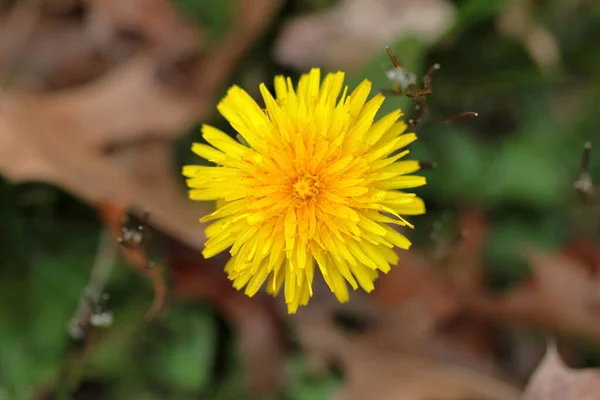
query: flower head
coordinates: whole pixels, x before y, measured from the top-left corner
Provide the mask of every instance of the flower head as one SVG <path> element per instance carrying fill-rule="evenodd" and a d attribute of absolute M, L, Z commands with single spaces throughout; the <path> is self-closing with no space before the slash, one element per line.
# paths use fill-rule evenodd
<path fill-rule="evenodd" d="M 319 68 L 301 77 L 296 89 L 290 78 L 275 77 L 275 98 L 262 83 L 260 90 L 266 107 L 263 111 L 242 88 L 233 85 L 217 108 L 241 137 L 239 142 L 213 126 L 202 126 L 203 137 L 210 145 L 195 143 L 191 150 L 217 166 L 185 166 L 183 170 L 193 200 L 218 200 L 218 209 L 200 220 L 213 221 L 206 229 L 207 241 L 202 255 L 211 257 L 229 248 L 231 258 L 224 267 L 235 288 L 244 288 L 247 296 L 253 296 L 265 282 L 270 293 L 277 294 L 283 286 L 289 313 L 293 313 L 311 297 L 315 269 L 319 269 L 324 280 L 341 303 L 349 299 L 347 283 L 354 289 L 361 287 L 368 292 L 372 291 L 379 271 L 386 272 L 399 260 L 393 246 L 409 249 L 410 241 L 394 229 L 393 225 L 413 227 L 401 216 L 422 214 L 426 211 L 422 199 L 399 190 L 425 185 L 425 177 L 409 175 L 419 169 L 419 162 L 401 160 L 409 150 L 399 151 L 417 138 L 414 133 L 404 133 L 407 125 L 398 119 L 403 115 L 399 109 L 374 122 L 374 117 L 385 99 L 380 93 L 367 101 L 372 84 L 365 80 L 349 95 L 343 84 L 344 74 L 340 72 L 327 75 L 321 84 Z"/>

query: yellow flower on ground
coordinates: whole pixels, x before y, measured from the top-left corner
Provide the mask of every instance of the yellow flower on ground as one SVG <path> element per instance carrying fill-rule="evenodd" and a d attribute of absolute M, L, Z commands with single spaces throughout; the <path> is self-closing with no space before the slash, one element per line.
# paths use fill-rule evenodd
<path fill-rule="evenodd" d="M 265 105 L 264 111 L 242 88 L 233 85 L 217 108 L 239 135 L 240 142 L 212 126 L 202 126 L 203 137 L 210 145 L 195 143 L 191 150 L 217 166 L 184 166 L 183 173 L 187 178 L 190 199 L 201 201 L 217 200 L 217 210 L 200 221 L 214 221 L 206 229 L 207 240 L 203 254 L 207 259 L 229 248 L 231 258 L 224 267 L 235 287 L 252 296 L 267 282 L 266 290 L 275 296 L 283 286 L 289 313 L 295 313 L 300 305 L 306 305 L 312 295 L 312 286 L 316 268 L 340 303 L 349 299 L 347 283 L 354 289 L 361 287 L 368 292 L 372 291 L 379 271 L 386 273 L 399 260 L 393 246 L 408 250 L 411 242 L 394 229 L 394 225 L 413 227 L 401 215 L 417 215 L 425 212 L 424 202 L 413 194 L 398 191 L 426 184 L 425 177 L 409 175 L 419 169 L 418 161 L 402 160 L 409 150 L 399 151 L 416 139 L 415 133 L 404 133 L 407 125 L 399 119 L 403 112 L 397 110 L 374 122 L 375 116 L 385 98 L 380 93 L 367 101 L 372 85 L 366 79 L 349 96 L 343 84 L 344 74 L 340 72 L 327 75 L 321 84 L 320 69 L 314 69 L 301 77 L 295 89 L 290 78 L 275 77 L 275 98 L 262 83 L 260 89 Z"/>

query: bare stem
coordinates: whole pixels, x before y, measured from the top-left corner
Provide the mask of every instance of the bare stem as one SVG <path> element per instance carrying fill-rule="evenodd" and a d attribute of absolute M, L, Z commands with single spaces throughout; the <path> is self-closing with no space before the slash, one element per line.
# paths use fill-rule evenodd
<path fill-rule="evenodd" d="M 576 189 L 584 199 L 588 199 L 592 197 L 595 191 L 593 182 L 591 176 L 589 172 L 589 167 L 591 151 L 591 143 L 587 142 L 584 147 L 581 160 L 579 176 L 574 185 Z"/>
<path fill-rule="evenodd" d="M 111 235 L 107 231 L 103 230 L 100 236 L 98 248 L 88 284 L 85 289 L 81 297 L 77 311 L 71 320 L 68 329 L 70 334 L 73 339 L 81 340 L 84 337 L 96 304 L 99 302 L 107 280 L 112 270 L 116 258 L 117 246 Z"/>

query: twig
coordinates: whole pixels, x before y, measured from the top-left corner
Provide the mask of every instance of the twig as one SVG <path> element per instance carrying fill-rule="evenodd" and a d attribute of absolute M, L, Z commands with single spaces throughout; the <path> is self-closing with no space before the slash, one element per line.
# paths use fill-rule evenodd
<path fill-rule="evenodd" d="M 155 294 L 154 302 L 145 317 L 150 320 L 157 316 L 162 309 L 166 301 L 167 295 L 167 287 L 162 266 L 149 260 L 145 246 L 150 234 L 148 224 L 147 226 L 148 214 L 145 212 L 140 225 L 132 224 L 128 216 L 127 209 L 121 205 L 107 202 L 97 205 L 97 209 L 101 216 L 106 226 L 119 244 L 120 249 L 126 261 L 133 267 L 147 276 L 152 281 Z"/>
<path fill-rule="evenodd" d="M 88 332 L 90 325 L 97 325 L 93 319 L 95 311 L 101 299 L 107 281 L 115 262 L 117 247 L 109 232 L 102 230 L 94 263 L 92 267 L 89 281 L 83 292 L 77 309 L 68 326 L 68 332 L 73 340 L 66 352 L 62 362 L 61 371 L 56 386 L 56 398 L 60 400 L 70 400 L 70 394 L 77 379 L 74 375 L 78 368 L 89 345 Z"/>
<path fill-rule="evenodd" d="M 596 236 L 597 229 L 600 222 L 600 208 L 597 201 L 600 194 L 592 179 L 589 169 L 590 167 L 591 151 L 592 145 L 588 141 L 584 146 L 583 152 L 581 158 L 580 167 L 578 177 L 574 183 L 574 188 L 577 194 L 578 200 L 575 211 L 576 225 L 581 234 L 587 235 L 592 237 Z"/>
<path fill-rule="evenodd" d="M 102 230 L 100 237 L 98 249 L 91 273 L 89 281 L 81 297 L 77 311 L 71 320 L 68 329 L 71 336 L 74 339 L 80 340 L 84 338 L 94 312 L 95 307 L 99 302 L 107 280 L 112 270 L 116 256 L 117 247 L 111 236 L 106 230 Z"/>
<path fill-rule="evenodd" d="M 584 149 L 581 160 L 579 176 L 574 185 L 575 188 L 583 199 L 586 200 L 594 196 L 595 188 L 591 176 L 589 172 L 589 166 L 592 143 L 588 142 L 584 145 Z"/>

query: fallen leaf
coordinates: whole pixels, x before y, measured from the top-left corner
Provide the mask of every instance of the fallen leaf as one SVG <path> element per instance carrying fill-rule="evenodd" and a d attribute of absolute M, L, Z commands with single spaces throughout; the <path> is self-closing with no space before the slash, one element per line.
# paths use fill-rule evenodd
<path fill-rule="evenodd" d="M 344 0 L 335 7 L 320 13 L 315 13 L 295 18 L 287 23 L 279 37 L 275 49 L 275 57 L 281 62 L 299 69 L 306 69 L 316 65 L 331 69 L 353 70 L 358 68 L 383 48 L 403 36 L 414 35 L 427 42 L 434 42 L 450 27 L 454 16 L 454 7 L 450 2 L 442 0 Z"/>
<path fill-rule="evenodd" d="M 365 318 L 366 306 L 357 304 L 361 297 L 356 296 L 348 303 L 341 305 L 326 301 L 317 302 L 313 299 L 313 305 L 299 312 L 291 322 L 295 327 L 301 346 L 312 364 L 321 366 L 334 364 L 340 368 L 345 376 L 344 385 L 334 398 L 338 400 L 369 399 L 379 400 L 388 399 L 419 400 L 452 400 L 470 398 L 509 400 L 520 398 L 520 391 L 499 378 L 427 357 L 418 349 L 408 347 L 397 337 L 402 335 L 402 331 L 396 331 L 396 336 L 391 335 L 390 322 L 385 315 L 374 313 L 369 316 L 361 329 L 349 329 L 340 324 L 339 312 L 351 313 L 357 312 Z"/>
<path fill-rule="evenodd" d="M 600 399 L 600 371 L 596 369 L 584 369 L 578 370 L 567 367 L 562 360 L 554 343 L 549 343 L 546 353 L 540 364 L 532 376 L 525 390 L 523 400 L 596 400 Z"/>
<path fill-rule="evenodd" d="M 56 21 L 53 16 L 43 15 L 31 15 L 31 26 L 22 23 L 6 25 L 0 35 L 0 46 L 2 50 L 0 58 L 0 77 L 5 85 L 32 90 L 52 90 L 82 84 L 101 75 L 110 65 L 109 60 L 101 55 L 101 49 L 97 47 L 87 34 L 85 25 L 81 22 L 72 20 Z M 10 21 L 15 17 L 11 15 L 4 18 Z M 12 14 L 24 11 L 12 10 Z M 14 39 L 14 35 L 19 35 L 19 40 Z M 32 13 L 35 11 L 27 9 L 26 12 Z M 120 60 L 115 56 L 115 61 Z"/>
<path fill-rule="evenodd" d="M 460 292 L 480 290 L 484 282 L 481 260 L 486 233 L 486 224 L 482 211 L 475 207 L 469 207 L 461 211 L 457 223 L 458 233 L 450 243 L 433 243 L 438 247 L 433 255 L 414 249 L 399 252 L 400 262 L 387 274 L 380 277 L 376 284 L 376 290 L 370 295 L 373 305 L 387 314 L 389 319 L 398 321 L 398 329 L 413 328 L 413 336 L 420 339 L 421 346 L 428 345 L 429 354 L 468 366 L 474 366 L 491 372 L 496 370 L 496 358 L 494 354 L 494 337 L 491 324 L 487 320 L 465 313 Z M 412 317 L 409 310 L 413 310 Z M 416 346 L 416 341 L 411 346 Z"/>
<path fill-rule="evenodd" d="M 42 93 L 28 92 L 6 92 L 0 99 L 0 173 L 16 182 L 42 180 L 54 183 L 91 204 L 111 202 L 133 210 L 150 211 L 156 227 L 200 250 L 204 239 L 203 228 L 196 220 L 206 210 L 188 201 L 172 170 L 169 140 L 180 134 L 192 123 L 212 113 L 217 90 L 224 84 L 235 65 L 281 4 L 280 0 L 265 0 L 257 1 L 240 0 L 236 22 L 219 49 L 202 59 L 196 61 L 187 77 L 189 81 L 185 90 L 170 86 L 156 77 L 164 60 L 153 53 L 151 45 L 147 51 L 116 67 L 92 82 L 72 88 Z M 144 150 L 136 150 L 137 145 L 157 138 L 162 139 L 163 155 L 169 159 L 159 168 L 152 168 L 161 177 L 153 180 L 153 185 L 144 184 L 138 179 L 139 171 L 149 174 L 147 170 L 134 166 L 149 165 L 157 161 L 151 153 L 144 161 Z M 137 18 L 115 21 L 122 24 L 142 24 L 141 29 L 160 43 L 158 32 L 168 34 L 169 41 L 177 40 L 171 34 L 182 30 L 167 29 L 159 24 L 155 27 L 153 17 L 147 20 L 141 17 L 152 11 L 137 3 L 143 10 L 137 10 Z M 173 7 L 166 1 L 153 0 L 153 7 Z M 110 4 L 122 5 L 131 3 L 115 1 Z M 111 154 L 106 153 L 107 146 L 113 149 Z"/>
<path fill-rule="evenodd" d="M 535 16 L 536 6 L 534 2 L 530 1 L 514 2 L 502 13 L 497 18 L 497 26 L 501 34 L 519 40 L 528 52 L 533 60 L 543 72 L 556 71 L 562 63 L 559 45 L 555 37 L 551 32 L 538 22 Z"/>
<path fill-rule="evenodd" d="M 474 291 L 481 290 L 485 283 L 485 275 L 482 263 L 484 248 L 487 237 L 487 222 L 484 214 L 480 207 L 470 205 L 463 208 L 458 218 L 456 230 L 458 239 L 456 243 L 449 244 L 450 250 L 452 255 L 450 259 L 446 261 L 452 283 L 454 287 L 462 291 Z"/>
<path fill-rule="evenodd" d="M 547 252 L 530 249 L 525 252 L 532 270 L 532 279 L 517 286 L 501 297 L 481 293 L 465 298 L 465 304 L 469 310 L 484 318 L 490 318 L 499 321 L 513 321 L 547 327 L 557 332 L 584 336 L 600 342 L 600 293 L 597 280 L 589 273 L 589 269 L 578 261 L 560 252 Z"/>
<path fill-rule="evenodd" d="M 562 249 L 563 253 L 568 257 L 581 263 L 588 271 L 591 276 L 597 276 L 600 271 L 600 252 L 598 249 L 598 244 L 591 238 L 583 236 L 581 237 L 575 237 L 565 244 Z"/>
<path fill-rule="evenodd" d="M 428 312 L 436 322 L 441 322 L 457 314 L 459 305 L 456 297 L 451 288 L 429 260 L 416 251 L 401 251 L 399 264 L 393 267 L 390 272 L 380 277 L 376 283 L 376 287 L 371 296 L 372 302 L 381 309 L 396 309 L 406 303 L 419 299 L 426 305 Z"/>

